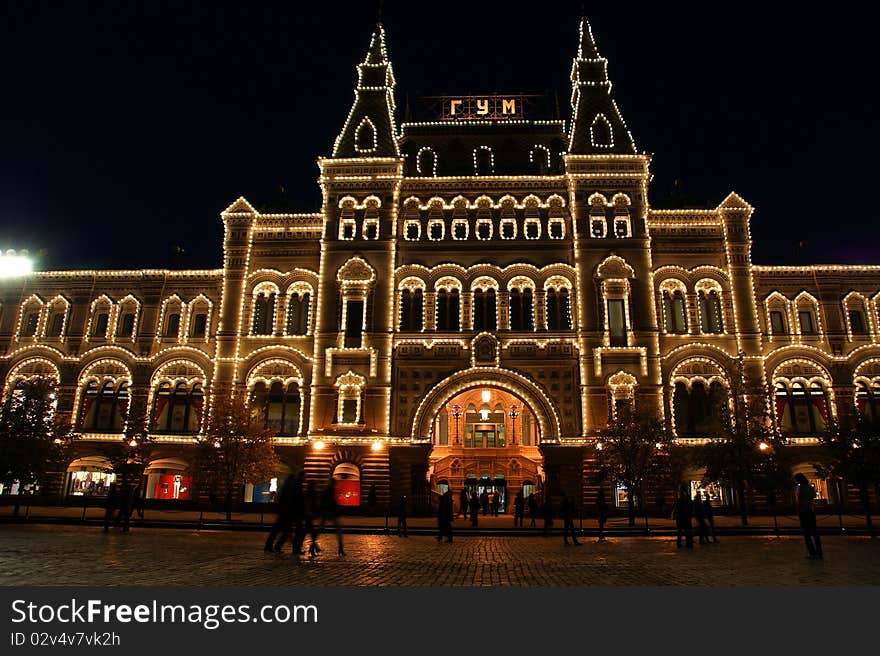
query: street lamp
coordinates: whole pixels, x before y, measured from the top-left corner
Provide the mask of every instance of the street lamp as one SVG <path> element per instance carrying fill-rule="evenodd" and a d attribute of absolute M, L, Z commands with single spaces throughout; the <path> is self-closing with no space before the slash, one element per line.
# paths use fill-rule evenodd
<path fill-rule="evenodd" d="M 9 278 L 25 276 L 31 274 L 33 267 L 33 263 L 27 250 L 22 250 L 18 252 L 11 249 L 4 253 L 0 251 L 0 278 Z"/>
<path fill-rule="evenodd" d="M 510 407 L 508 414 L 512 420 L 511 443 L 511 447 L 516 445 L 515 434 L 516 418 L 521 414 L 519 411 L 519 405 L 515 403 Z"/>
<path fill-rule="evenodd" d="M 454 418 L 455 426 L 455 445 L 458 445 L 460 443 L 459 436 L 459 431 L 458 420 L 462 415 L 462 406 L 456 404 L 452 404 L 450 411 L 450 415 Z"/>

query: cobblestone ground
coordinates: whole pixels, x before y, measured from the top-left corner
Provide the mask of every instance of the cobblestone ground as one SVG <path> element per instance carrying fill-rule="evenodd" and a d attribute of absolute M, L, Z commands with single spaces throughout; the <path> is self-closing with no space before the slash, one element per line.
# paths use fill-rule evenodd
<path fill-rule="evenodd" d="M 520 537 L 462 537 L 447 545 L 425 536 L 402 538 L 380 535 L 345 535 L 346 557 L 337 556 L 333 535 L 320 537 L 324 550 L 316 560 L 294 561 L 289 550 L 283 555 L 262 552 L 264 533 L 249 532 L 142 529 L 127 534 L 86 527 L 0 526 L 0 585 L 191 585 L 518 586 L 541 585 L 880 585 L 880 539 L 856 537 L 825 537 L 825 561 L 806 560 L 802 539 L 793 537 L 727 537 L 718 545 L 695 546 L 693 550 L 677 549 L 673 538 L 615 538 L 603 543 L 587 538 L 581 547 L 565 547 L 560 538 Z"/>

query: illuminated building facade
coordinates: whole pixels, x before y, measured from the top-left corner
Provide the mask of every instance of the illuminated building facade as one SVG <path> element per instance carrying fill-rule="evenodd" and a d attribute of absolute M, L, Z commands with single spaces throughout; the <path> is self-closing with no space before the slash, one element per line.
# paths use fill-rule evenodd
<path fill-rule="evenodd" d="M 621 407 L 654 408 L 680 441 L 698 443 L 712 437 L 709 414 L 740 370 L 748 385 L 774 389 L 777 429 L 807 450 L 833 415 L 880 412 L 880 266 L 776 267 L 751 264 L 750 205 L 733 192 L 714 210 L 654 210 L 648 202 L 649 157 L 638 150 L 611 93 L 606 64 L 584 19 L 572 71 L 571 117 L 561 121 L 530 96 L 442 97 L 425 101 L 431 117 L 396 121 L 393 72 L 380 25 L 358 70 L 354 103 L 329 156 L 318 160 L 323 204 L 316 214 L 262 212 L 240 197 L 220 215 L 225 227 L 222 268 L 198 271 L 52 271 L 2 284 L 2 373 L 7 394 L 22 377 L 47 376 L 58 382 L 60 412 L 69 415 L 80 437 L 63 489 L 68 494 L 100 493 L 110 476 L 101 445 L 120 438 L 123 424 L 139 407 L 159 445 L 148 474 L 148 496 L 184 499 L 189 497 L 188 455 L 204 427 L 204 412 L 213 393 L 246 393 L 274 431 L 280 459 L 318 481 L 334 474 L 350 482 L 352 503 L 365 503 L 371 487 L 379 503 L 451 488 L 498 488 L 508 501 L 515 490 L 567 492 L 588 505 L 594 492 L 595 435 Z M 266 499 L 268 483 L 247 488 L 245 501 Z"/>

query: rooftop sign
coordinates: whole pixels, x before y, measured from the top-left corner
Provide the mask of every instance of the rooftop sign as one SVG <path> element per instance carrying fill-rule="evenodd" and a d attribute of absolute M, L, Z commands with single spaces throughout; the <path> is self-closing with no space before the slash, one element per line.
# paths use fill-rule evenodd
<path fill-rule="evenodd" d="M 465 96 L 443 96 L 426 98 L 434 108 L 435 115 L 440 113 L 440 119 L 444 121 L 463 121 L 474 120 L 495 121 L 525 118 L 525 95 L 467 95 Z"/>

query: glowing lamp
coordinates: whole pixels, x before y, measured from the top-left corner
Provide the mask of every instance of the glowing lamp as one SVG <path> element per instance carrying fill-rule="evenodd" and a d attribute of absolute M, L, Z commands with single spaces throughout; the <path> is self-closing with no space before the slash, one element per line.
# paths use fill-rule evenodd
<path fill-rule="evenodd" d="M 375 451 L 379 451 L 383 449 L 383 444 L 381 440 L 377 440 L 372 442 L 371 446 L 371 450 L 375 452 Z"/>
<path fill-rule="evenodd" d="M 769 449 L 769 445 L 765 442 L 761 441 L 758 446 L 761 451 L 765 451 Z"/>
<path fill-rule="evenodd" d="M 28 252 L 24 250 L 19 253 L 13 250 L 9 250 L 5 253 L 0 253 L 0 278 L 7 278 L 24 276 L 30 274 L 33 268 L 33 261 L 27 256 Z"/>
<path fill-rule="evenodd" d="M 316 450 L 321 450 L 325 448 L 325 443 L 321 440 L 317 440 L 313 442 L 313 448 Z"/>
<path fill-rule="evenodd" d="M 491 392 L 488 390 L 482 390 L 481 395 L 481 399 L 483 403 L 487 403 L 490 401 L 491 397 Z"/>

